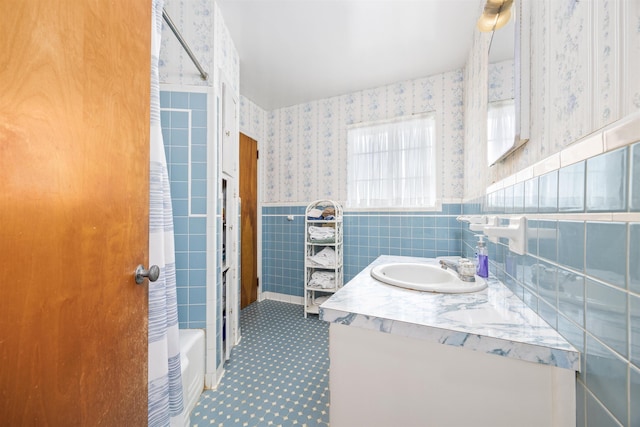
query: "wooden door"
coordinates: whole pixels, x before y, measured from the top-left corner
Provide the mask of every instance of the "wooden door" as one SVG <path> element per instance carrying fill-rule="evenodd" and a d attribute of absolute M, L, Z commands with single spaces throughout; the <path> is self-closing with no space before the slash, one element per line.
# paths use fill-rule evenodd
<path fill-rule="evenodd" d="M 10 426 L 141 426 L 147 424 L 147 285 L 136 285 L 132 274 L 136 266 L 148 262 L 148 216 L 150 56 L 151 2 L 101 1 L 64 2 L 8 0 L 0 4 L 0 134 L 0 424 Z"/>
<path fill-rule="evenodd" d="M 239 154 L 240 167 L 239 182 L 239 192 L 242 204 L 241 211 L 241 264 L 242 268 L 241 275 L 241 309 L 257 300 L 258 285 L 257 262 L 257 159 L 258 155 L 257 142 L 244 134 L 240 133 Z"/>

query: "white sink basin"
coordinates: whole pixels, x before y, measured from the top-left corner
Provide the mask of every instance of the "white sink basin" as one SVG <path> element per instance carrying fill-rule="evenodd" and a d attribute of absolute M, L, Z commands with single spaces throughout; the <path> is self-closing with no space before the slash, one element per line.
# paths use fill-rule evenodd
<path fill-rule="evenodd" d="M 377 280 L 390 285 L 416 290 L 423 291 L 443 293 L 466 293 L 479 291 L 487 287 L 486 281 L 477 276 L 475 282 L 467 282 L 460 280 L 457 274 L 450 270 L 446 270 L 434 265 L 415 263 L 390 263 L 376 266 L 371 269 L 371 276 Z"/>

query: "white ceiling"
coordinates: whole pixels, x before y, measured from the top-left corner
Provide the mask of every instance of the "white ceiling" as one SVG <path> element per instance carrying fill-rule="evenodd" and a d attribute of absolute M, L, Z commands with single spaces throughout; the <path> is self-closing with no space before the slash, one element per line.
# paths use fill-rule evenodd
<path fill-rule="evenodd" d="M 240 93 L 264 109 L 270 110 L 389 84 L 400 81 L 433 75 L 463 67 L 473 39 L 473 33 L 483 0 L 217 0 L 240 57 Z"/>

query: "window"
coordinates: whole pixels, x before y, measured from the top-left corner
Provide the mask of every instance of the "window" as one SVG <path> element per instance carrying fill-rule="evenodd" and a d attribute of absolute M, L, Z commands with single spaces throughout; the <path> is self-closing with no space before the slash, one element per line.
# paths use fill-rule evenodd
<path fill-rule="evenodd" d="M 348 130 L 347 206 L 353 208 L 436 208 L 436 135 L 434 114 L 420 117 L 352 128 Z"/>
<path fill-rule="evenodd" d="M 487 121 L 487 133 L 488 163 L 490 167 L 497 161 L 514 146 L 515 136 L 515 105 L 513 99 L 493 102 L 488 104 Z"/>

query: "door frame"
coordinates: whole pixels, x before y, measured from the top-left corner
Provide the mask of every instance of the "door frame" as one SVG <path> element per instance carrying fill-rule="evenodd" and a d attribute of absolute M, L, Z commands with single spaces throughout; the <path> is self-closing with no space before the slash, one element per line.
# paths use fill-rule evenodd
<path fill-rule="evenodd" d="M 226 245 L 227 264 L 229 268 L 227 272 L 226 313 L 226 345 L 223 345 L 224 353 L 223 362 L 229 359 L 232 348 L 239 343 L 241 335 L 240 326 L 240 254 L 239 248 L 240 244 L 240 224 L 238 220 L 241 201 L 239 195 L 239 141 L 237 132 L 239 127 L 239 101 L 229 82 L 220 70 L 220 105 L 219 126 L 220 144 L 218 148 L 220 157 L 219 164 L 218 185 L 221 189 L 222 178 L 227 178 L 227 205 L 226 209 L 227 225 L 227 244 L 230 235 L 232 246 Z M 234 105 L 232 122 L 233 136 L 231 141 L 234 145 L 227 149 L 235 159 L 235 169 L 233 163 L 230 173 L 224 171 L 224 151 L 225 127 L 226 113 L 225 106 L 227 98 Z M 232 280 L 229 285 L 229 276 Z"/>

